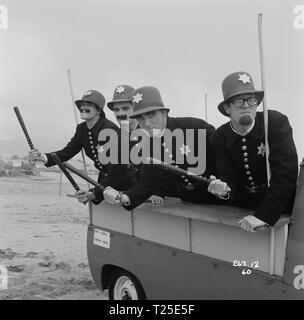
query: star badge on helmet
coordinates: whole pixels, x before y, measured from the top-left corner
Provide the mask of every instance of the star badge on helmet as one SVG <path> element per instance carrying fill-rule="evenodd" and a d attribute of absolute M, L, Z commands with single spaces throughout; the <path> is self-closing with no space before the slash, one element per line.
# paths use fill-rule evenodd
<path fill-rule="evenodd" d="M 116 88 L 116 92 L 120 94 L 121 93 L 125 91 L 125 88 L 122 86 L 120 86 Z"/>
<path fill-rule="evenodd" d="M 133 95 L 133 103 L 138 103 L 143 100 L 143 94 L 141 94 L 137 93 L 134 97 Z"/>
<path fill-rule="evenodd" d="M 238 80 L 243 82 L 243 84 L 250 83 L 251 83 L 250 78 L 247 74 L 243 73 L 245 74 L 239 74 L 239 78 Z"/>
<path fill-rule="evenodd" d="M 90 96 L 92 93 L 92 91 L 88 90 L 90 91 L 85 92 L 84 96 Z"/>

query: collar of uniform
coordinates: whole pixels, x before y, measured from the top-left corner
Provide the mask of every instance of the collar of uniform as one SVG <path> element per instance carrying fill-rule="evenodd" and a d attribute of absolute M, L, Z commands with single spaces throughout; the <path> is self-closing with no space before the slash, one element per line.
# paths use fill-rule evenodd
<path fill-rule="evenodd" d="M 167 116 L 167 118 L 166 129 L 170 129 L 168 130 L 173 131 L 175 128 L 176 130 L 176 127 L 174 123 L 174 122 L 171 117 Z"/>
<path fill-rule="evenodd" d="M 85 126 L 88 132 L 89 131 L 94 132 L 98 132 L 102 129 L 103 121 L 104 119 L 100 117 L 96 123 L 95 123 L 93 127 L 89 129 L 86 124 L 86 126 Z"/>
<path fill-rule="evenodd" d="M 255 119 L 254 121 L 251 125 L 249 129 L 244 133 L 241 133 L 234 129 L 231 122 L 230 120 L 230 127 L 232 130 L 233 131 L 238 135 L 243 137 L 249 134 L 252 130 L 255 124 Z"/>
<path fill-rule="evenodd" d="M 226 143 L 227 147 L 233 146 L 232 145 L 238 137 L 242 137 L 251 136 L 257 139 L 263 139 L 264 134 L 263 121 L 263 113 L 261 112 L 257 112 L 256 115 L 255 122 L 254 126 L 250 132 L 244 136 L 242 136 L 233 131 L 231 127 L 230 126 L 230 122 L 226 123 L 227 128 Z"/>

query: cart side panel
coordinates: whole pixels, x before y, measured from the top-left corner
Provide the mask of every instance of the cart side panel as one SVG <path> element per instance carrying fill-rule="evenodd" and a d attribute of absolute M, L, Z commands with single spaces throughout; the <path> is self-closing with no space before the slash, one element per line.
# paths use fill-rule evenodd
<path fill-rule="evenodd" d="M 221 224 L 210 223 L 203 221 L 193 220 L 192 225 L 193 230 L 192 235 L 192 244 L 193 252 L 233 263 L 234 260 L 245 261 L 247 266 L 254 266 L 258 265 L 257 269 L 268 273 L 270 269 L 270 231 L 268 230 L 250 233 L 240 228 Z M 285 254 L 286 238 L 287 225 L 283 225 L 275 229 L 275 251 L 274 272 L 276 275 L 283 276 Z"/>
<path fill-rule="evenodd" d="M 113 230 L 127 234 L 132 235 L 132 225 L 131 212 L 125 210 L 119 207 L 108 204 L 104 202 L 99 205 L 92 205 L 92 224 L 96 226 L 101 226 Z"/>
<path fill-rule="evenodd" d="M 240 213 L 230 212 L 224 207 L 218 206 L 197 206 L 190 204 L 182 203 L 176 199 L 171 199 L 161 208 L 152 207 L 145 204 L 138 207 L 133 212 L 129 212 L 120 207 L 111 205 L 104 203 L 92 207 L 92 213 L 93 225 L 134 236 L 138 238 L 158 243 L 175 248 L 180 249 L 215 258 L 232 263 L 235 260 L 245 261 L 247 266 L 258 263 L 258 270 L 269 272 L 270 268 L 270 231 L 268 230 L 251 233 L 242 230 L 237 222 L 240 217 Z M 282 223 L 275 227 L 275 238 L 274 273 L 279 276 L 283 275 L 285 255 L 287 224 Z M 214 220 L 210 223 L 211 218 Z"/>
<path fill-rule="evenodd" d="M 189 219 L 181 217 L 174 216 L 147 210 L 143 208 L 134 210 L 134 236 L 143 239 L 148 240 L 159 243 L 176 248 L 182 249 L 190 252 L 189 227 Z"/>
<path fill-rule="evenodd" d="M 89 261 L 94 279 L 100 288 L 102 265 L 113 265 L 124 269 L 135 275 L 142 284 L 148 299 L 304 299 L 303 292 L 283 284 L 279 278 L 273 278 L 270 282 L 266 273 L 253 271 L 250 275 L 242 275 L 243 268 L 236 267 L 218 260 L 191 253 L 178 249 L 171 248 L 155 243 L 133 237 L 110 230 L 101 229 L 111 233 L 111 241 L 109 249 L 93 244 L 94 226 L 89 226 L 88 233 L 88 249 Z"/>

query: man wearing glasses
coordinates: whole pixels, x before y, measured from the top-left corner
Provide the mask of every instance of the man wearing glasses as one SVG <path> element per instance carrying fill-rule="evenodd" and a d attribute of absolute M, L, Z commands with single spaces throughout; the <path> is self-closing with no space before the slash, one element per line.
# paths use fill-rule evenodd
<path fill-rule="evenodd" d="M 100 172 L 98 179 L 98 183 L 107 175 L 108 165 L 103 165 L 99 162 L 98 155 L 98 148 L 107 141 L 98 141 L 99 132 L 103 129 L 107 129 L 111 128 L 117 132 L 119 129 L 114 123 L 107 119 L 104 112 L 105 98 L 101 93 L 95 90 L 87 90 L 81 100 L 76 100 L 75 103 L 80 112 L 81 118 L 84 121 L 77 126 L 76 132 L 68 144 L 62 149 L 55 152 L 62 162 L 67 161 L 73 157 L 83 149 L 84 149 L 86 155 L 93 161 L 95 166 Z M 30 162 L 33 163 L 40 161 L 44 163 L 46 167 L 49 167 L 55 165 L 49 153 L 42 154 L 38 149 L 29 152 Z"/>
<path fill-rule="evenodd" d="M 257 112 L 257 108 L 264 98 L 264 92 L 256 90 L 251 76 L 245 72 L 237 72 L 229 75 L 223 80 L 222 87 L 224 99 L 218 106 L 219 111 L 225 116 L 230 118 L 229 122 L 218 128 L 210 140 L 215 155 L 218 178 L 226 182 L 231 190 L 229 202 L 233 205 L 256 210 L 254 215 L 245 216 L 239 223 L 244 230 L 252 232 L 256 228 L 268 225 L 273 226 L 283 213 L 291 214 L 292 204 L 296 186 L 298 167 L 298 158 L 292 135 L 292 129 L 286 116 L 279 112 L 272 110 L 268 110 L 268 140 L 270 151 L 269 160 L 271 175 L 270 184 L 268 188 L 267 177 L 265 146 L 264 121 L 262 112 Z M 221 182 L 214 180 L 209 187 L 209 191 L 215 195 L 219 194 L 223 195 L 224 189 Z"/>

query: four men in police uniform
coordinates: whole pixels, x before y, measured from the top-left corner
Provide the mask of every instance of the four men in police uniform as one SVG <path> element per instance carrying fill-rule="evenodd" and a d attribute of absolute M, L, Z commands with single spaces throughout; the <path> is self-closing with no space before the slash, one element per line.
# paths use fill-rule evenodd
<path fill-rule="evenodd" d="M 67 161 L 83 148 L 101 172 L 99 182 L 107 188 L 102 192 L 98 189 L 93 189 L 89 192 L 81 191 L 76 194 L 81 203 L 92 199 L 95 204 L 104 199 L 109 203 L 123 205 L 126 210 L 131 210 L 145 201 L 154 194 L 178 197 L 186 201 L 205 203 L 221 203 L 255 209 L 255 214 L 244 217 L 239 223 L 244 230 L 253 232 L 256 228 L 275 224 L 282 213 L 291 213 L 297 178 L 298 166 L 296 150 L 292 135 L 292 129 L 286 116 L 274 110 L 268 110 L 269 145 L 270 153 L 269 160 L 271 176 L 268 182 L 265 151 L 266 146 L 263 114 L 257 111 L 258 104 L 262 103 L 264 92 L 255 90 L 252 77 L 246 72 L 235 72 L 225 78 L 222 85 L 224 99 L 218 106 L 219 111 L 231 120 L 216 130 L 213 126 L 200 119 L 194 118 L 174 118 L 168 116 L 169 109 L 165 107 L 158 89 L 151 87 L 142 87 L 136 90 L 126 85 L 120 85 L 115 89 L 112 101 L 107 106 L 113 111 L 121 127 L 120 131 L 111 121 L 105 118 L 103 110 L 105 101 L 103 96 L 95 90 L 89 90 L 76 104 L 85 122 L 78 125 L 74 136 L 65 148 L 56 152 L 62 161 Z M 144 163 L 140 165 L 140 171 L 136 165 L 112 164 L 105 166 L 99 163 L 97 152 L 99 131 L 106 128 L 112 128 L 120 135 L 119 144 L 124 143 L 122 136 L 130 138 L 131 132 L 138 128 L 145 130 L 150 140 L 149 149 L 153 157 L 153 140 L 158 140 L 161 146 L 161 157 L 170 157 L 172 164 L 186 170 L 192 169 L 187 157 L 190 152 L 199 156 L 206 156 L 204 175 L 211 178 L 210 186 L 198 185 L 193 186 L 187 176 L 180 177 L 171 173 L 165 173 L 152 164 Z M 171 132 L 177 129 L 181 130 L 186 138 L 188 130 L 193 130 L 195 137 L 191 150 L 185 139 L 179 146 L 176 138 L 169 147 L 164 141 L 164 133 L 167 129 Z M 31 161 L 42 160 L 46 166 L 54 165 L 48 154 L 42 154 L 36 150 L 30 153 Z M 206 132 L 204 149 L 201 153 L 199 135 L 201 129 Z M 177 163 L 179 149 L 184 158 L 184 163 Z M 131 148 L 138 146 L 136 141 L 130 144 Z M 122 130 L 127 130 L 130 134 L 122 135 Z"/>

